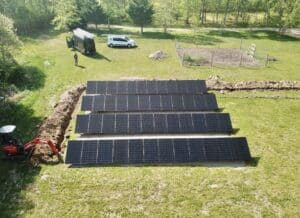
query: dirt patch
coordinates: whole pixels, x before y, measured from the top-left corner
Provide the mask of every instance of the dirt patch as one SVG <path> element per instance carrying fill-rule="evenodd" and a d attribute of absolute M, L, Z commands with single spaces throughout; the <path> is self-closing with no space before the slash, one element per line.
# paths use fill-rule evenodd
<path fill-rule="evenodd" d="M 210 79 L 206 81 L 207 88 L 210 90 L 221 91 L 235 91 L 266 90 L 300 90 L 300 81 L 256 81 L 236 82 L 225 82 L 218 79 Z"/>
<path fill-rule="evenodd" d="M 67 91 L 61 96 L 60 100 L 54 107 L 53 113 L 48 116 L 42 123 L 38 131 L 37 137 L 44 140 L 52 140 L 57 147 L 60 147 L 64 139 L 65 132 L 72 118 L 72 115 L 80 97 L 86 88 L 83 84 Z M 31 158 L 31 162 L 35 165 L 41 162 L 49 164 L 54 163 L 58 163 L 59 159 L 54 155 L 53 155 L 51 150 L 48 145 L 40 144 L 42 145 L 37 145 Z"/>
<path fill-rule="evenodd" d="M 232 66 L 237 67 L 239 66 L 256 67 L 260 66 L 259 61 L 258 61 L 250 55 L 243 51 L 239 49 L 223 48 L 177 48 L 178 55 L 181 60 L 183 65 L 188 66 Z"/>

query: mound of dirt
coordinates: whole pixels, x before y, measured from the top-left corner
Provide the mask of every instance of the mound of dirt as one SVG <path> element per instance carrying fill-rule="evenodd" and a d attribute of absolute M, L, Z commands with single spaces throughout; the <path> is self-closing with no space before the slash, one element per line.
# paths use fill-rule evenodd
<path fill-rule="evenodd" d="M 157 51 L 149 55 L 149 58 L 155 60 L 161 60 L 166 58 L 167 56 L 168 55 L 164 52 L 160 50 L 161 51 Z"/>
<path fill-rule="evenodd" d="M 254 81 L 234 82 L 225 82 L 218 79 L 218 77 L 213 78 L 215 79 L 210 79 L 206 81 L 207 87 L 209 90 L 224 91 L 239 91 L 246 90 L 244 91 L 251 90 L 300 90 L 300 81 Z"/>
<path fill-rule="evenodd" d="M 86 88 L 83 84 L 65 92 L 61 97 L 59 102 L 55 105 L 53 113 L 48 116 L 42 123 L 38 131 L 37 137 L 44 140 L 52 140 L 58 149 L 59 148 L 64 139 L 65 132 L 69 125 L 71 118 L 72 120 L 72 115 L 80 97 Z M 59 159 L 54 155 L 53 155 L 51 150 L 48 145 L 40 144 L 42 145 L 37 145 L 31 158 L 31 163 L 35 165 L 39 164 L 40 162 L 48 164 L 58 163 Z"/>

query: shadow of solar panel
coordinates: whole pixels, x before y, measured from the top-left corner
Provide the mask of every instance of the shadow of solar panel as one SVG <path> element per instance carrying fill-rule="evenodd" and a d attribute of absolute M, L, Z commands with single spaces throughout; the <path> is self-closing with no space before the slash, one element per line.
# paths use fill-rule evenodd
<path fill-rule="evenodd" d="M 116 117 L 116 134 L 124 134 L 128 133 L 129 128 L 128 123 L 129 125 L 128 120 L 128 114 L 117 114 Z"/>
<path fill-rule="evenodd" d="M 115 141 L 114 142 L 114 146 L 113 163 L 116 164 L 127 164 L 129 163 L 128 154 L 129 156 L 128 144 L 128 140 L 117 140 Z"/>
<path fill-rule="evenodd" d="M 158 95 L 150 95 L 150 110 L 155 111 L 161 111 L 160 98 L 160 96 Z"/>
<path fill-rule="evenodd" d="M 207 94 L 202 96 L 206 99 L 205 100 L 207 108 L 207 110 L 217 110 L 218 108 L 218 106 L 216 98 L 214 94 Z"/>
<path fill-rule="evenodd" d="M 137 94 L 137 85 L 136 81 L 128 81 L 128 94 L 134 95 Z"/>
<path fill-rule="evenodd" d="M 183 133 L 195 133 L 195 130 L 193 124 L 192 118 L 192 114 L 179 114 L 180 128 L 180 132 Z"/>
<path fill-rule="evenodd" d="M 129 143 L 129 163 L 134 164 L 138 164 L 143 163 L 143 140 L 130 140 Z"/>
<path fill-rule="evenodd" d="M 211 133 L 220 133 L 220 132 L 224 133 L 224 130 L 223 132 L 218 129 L 218 121 L 217 116 L 218 118 L 217 114 L 204 114 L 205 118 L 205 120 L 206 132 Z"/>
<path fill-rule="evenodd" d="M 129 95 L 128 98 L 128 111 L 137 111 L 139 110 L 138 97 L 139 96 L 133 95 Z"/>
<path fill-rule="evenodd" d="M 130 114 L 129 117 L 129 134 L 137 134 L 142 132 L 141 123 L 141 115 Z"/>
<path fill-rule="evenodd" d="M 128 92 L 128 81 L 120 81 L 118 82 L 117 83 L 117 94 L 123 95 L 121 94 L 127 94 Z"/>
<path fill-rule="evenodd" d="M 102 133 L 102 115 L 100 114 L 93 114 L 88 116 L 90 116 L 89 128 L 88 132 L 89 134 L 93 134 Z"/>
<path fill-rule="evenodd" d="M 87 94 L 96 94 L 97 84 L 97 82 L 95 81 L 88 81 L 87 84 L 87 91 L 86 89 Z"/>
<path fill-rule="evenodd" d="M 189 147 L 188 140 L 186 139 L 174 139 L 173 143 L 174 143 L 175 161 L 175 162 L 184 163 L 190 162 Z"/>
<path fill-rule="evenodd" d="M 159 161 L 162 163 L 170 163 L 174 162 L 174 153 L 173 144 L 172 140 L 168 139 L 160 139 L 159 141 L 158 139 L 159 155 Z"/>
<path fill-rule="evenodd" d="M 179 118 L 177 114 L 167 114 L 168 131 L 168 133 L 180 133 Z"/>
<path fill-rule="evenodd" d="M 188 111 L 192 111 L 199 110 L 197 107 L 197 110 L 194 103 L 194 99 L 193 95 L 185 95 L 182 97 L 184 106 L 184 110 Z M 200 110 L 202 110 L 201 107 Z"/>
<path fill-rule="evenodd" d="M 207 131 L 205 124 L 204 114 L 192 114 L 193 121 L 195 132 L 197 132 L 206 133 Z"/>
<path fill-rule="evenodd" d="M 110 134 L 115 132 L 115 115 L 109 114 L 104 114 L 103 117 L 103 122 L 102 133 L 106 134 Z"/>
<path fill-rule="evenodd" d="M 189 88 L 188 84 L 189 85 L 186 80 L 181 80 L 183 81 L 177 81 L 177 93 L 178 93 L 182 94 L 189 93 Z"/>
<path fill-rule="evenodd" d="M 157 94 L 158 92 L 157 85 L 157 81 L 153 80 L 154 81 L 147 81 L 147 93 L 150 94 Z"/>
<path fill-rule="evenodd" d="M 167 133 L 167 124 L 166 115 L 164 114 L 154 114 L 154 123 L 155 123 L 154 127 L 154 131 L 157 133 Z"/>
<path fill-rule="evenodd" d="M 117 94 L 117 81 L 107 81 L 106 92 L 106 94 L 111 94 L 109 95 Z"/>
<path fill-rule="evenodd" d="M 154 121 L 153 114 L 144 114 L 140 115 L 142 116 L 142 132 L 146 134 L 150 134 L 154 132 Z"/>
<path fill-rule="evenodd" d="M 81 109 L 83 111 L 92 111 L 93 105 L 92 106 L 93 102 L 93 97 L 91 96 L 84 96 L 82 100 Z"/>
<path fill-rule="evenodd" d="M 101 112 L 99 111 L 104 111 L 104 107 L 105 97 L 104 95 L 99 95 L 101 96 L 94 96 L 94 98 L 93 102 L 94 102 L 93 106 L 92 111 Z"/>
<path fill-rule="evenodd" d="M 127 100 L 128 100 L 127 97 L 129 96 L 123 95 L 118 95 L 120 96 L 116 96 L 117 106 L 117 111 L 121 112 L 128 111 Z"/>
<path fill-rule="evenodd" d="M 77 116 L 76 125 L 75 132 L 77 133 L 81 133 L 83 134 L 88 133 L 89 117 L 85 115 L 79 115 Z"/>
<path fill-rule="evenodd" d="M 149 111 L 150 109 L 150 96 L 146 95 L 139 95 L 139 110 L 145 111 Z"/>
<path fill-rule="evenodd" d="M 218 132 L 229 133 L 233 132 L 232 131 L 232 126 L 230 116 L 229 114 L 218 114 L 217 118 L 218 120 Z"/>
<path fill-rule="evenodd" d="M 95 164 L 97 163 L 97 159 L 98 145 L 97 146 L 98 141 L 85 141 L 84 143 L 83 141 L 82 153 L 81 160 L 81 164 Z"/>
<path fill-rule="evenodd" d="M 172 80 L 171 80 L 167 82 L 168 91 L 167 94 L 176 94 L 178 93 L 177 82 L 178 81 Z"/>
<path fill-rule="evenodd" d="M 180 110 L 184 110 L 184 104 L 183 106 L 182 96 L 180 95 L 172 95 L 172 102 L 173 110 L 175 111 Z"/>
<path fill-rule="evenodd" d="M 113 160 L 112 157 L 112 155 L 113 141 L 99 141 L 98 149 L 98 153 L 97 162 L 99 164 L 111 164 Z"/>
<path fill-rule="evenodd" d="M 209 139 L 204 139 L 204 142 L 203 142 L 205 149 L 206 153 L 206 157 L 208 161 L 219 161 L 221 160 L 219 154 L 220 154 L 219 147 L 222 144 L 220 143 L 224 144 L 224 141 L 221 139 L 217 139 L 211 138 Z"/>
<path fill-rule="evenodd" d="M 116 109 L 116 96 L 113 96 L 107 95 L 105 99 L 105 111 L 115 111 Z"/>
<path fill-rule="evenodd" d="M 145 81 L 137 81 L 137 94 L 148 94 L 147 86 L 147 82 Z"/>
<path fill-rule="evenodd" d="M 196 108 L 201 111 L 202 110 L 210 110 L 206 104 L 205 102 L 205 98 L 204 95 L 195 95 L 193 97 L 194 99 L 194 103 Z"/>
<path fill-rule="evenodd" d="M 97 83 L 96 94 L 106 94 L 106 91 L 107 85 L 106 81 L 100 81 L 98 82 Z"/>
<path fill-rule="evenodd" d="M 193 162 L 202 162 L 207 161 L 206 157 L 206 153 L 205 148 L 203 144 L 203 139 L 192 139 L 194 140 L 189 140 L 190 154 L 190 161 Z"/>
<path fill-rule="evenodd" d="M 155 163 L 159 162 L 158 147 L 158 140 L 153 139 L 148 139 L 144 140 L 144 163 Z"/>
<path fill-rule="evenodd" d="M 173 110 L 172 103 L 172 99 L 170 95 L 165 95 L 161 96 L 161 103 L 164 110 L 165 111 L 169 111 Z"/>
<path fill-rule="evenodd" d="M 157 81 L 157 90 L 159 94 L 169 94 L 168 91 L 168 81 Z"/>
<path fill-rule="evenodd" d="M 68 164 L 74 164 L 74 165 L 82 163 L 81 162 L 81 157 L 82 145 L 82 141 L 69 141 L 67 150 L 65 163 Z"/>

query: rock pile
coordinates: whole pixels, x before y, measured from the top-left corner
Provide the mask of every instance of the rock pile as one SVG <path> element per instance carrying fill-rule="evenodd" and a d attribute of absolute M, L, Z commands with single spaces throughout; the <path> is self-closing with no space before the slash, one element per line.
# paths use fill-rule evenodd
<path fill-rule="evenodd" d="M 155 60 L 161 60 L 166 58 L 167 56 L 167 54 L 162 51 L 157 51 L 149 55 L 149 58 Z"/>

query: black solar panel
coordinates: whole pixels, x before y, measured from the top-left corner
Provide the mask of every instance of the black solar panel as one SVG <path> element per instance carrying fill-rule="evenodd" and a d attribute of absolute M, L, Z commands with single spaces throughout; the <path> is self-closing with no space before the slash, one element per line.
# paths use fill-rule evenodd
<path fill-rule="evenodd" d="M 87 94 L 158 94 L 156 93 L 165 94 L 202 94 L 207 92 L 205 81 L 199 80 L 180 80 L 158 81 L 151 80 L 147 81 L 106 81 L 108 82 L 102 81 L 88 81 L 87 86 Z"/>
<path fill-rule="evenodd" d="M 173 134 L 196 133 L 227 134 L 232 132 L 232 127 L 229 114 L 223 113 L 152 113 L 136 114 L 128 113 L 108 114 L 100 114 L 78 115 L 76 126 L 76 133 L 87 134 L 121 134 L 119 135 L 128 134 L 160 134 L 166 133 Z"/>
<path fill-rule="evenodd" d="M 82 111 L 105 112 L 122 112 L 129 111 L 127 112 L 144 111 L 214 111 L 218 109 L 215 95 L 211 94 L 206 94 L 204 95 L 107 95 L 85 96 L 83 97 L 82 106 Z"/>
<path fill-rule="evenodd" d="M 204 162 L 249 161 L 251 157 L 248 145 L 245 138 L 231 138 L 209 138 L 187 139 L 161 139 L 119 140 L 113 140 L 69 141 L 66 157 L 66 163 L 76 165 L 91 165 L 96 164 L 100 165 L 115 164 L 131 164 L 180 163 Z"/>

